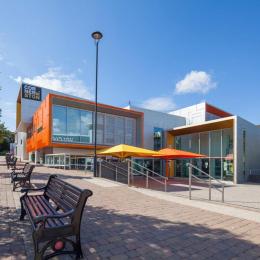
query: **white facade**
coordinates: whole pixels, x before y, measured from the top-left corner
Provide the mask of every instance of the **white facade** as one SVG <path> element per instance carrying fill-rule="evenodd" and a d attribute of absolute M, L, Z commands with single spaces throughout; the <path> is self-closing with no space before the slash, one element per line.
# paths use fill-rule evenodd
<path fill-rule="evenodd" d="M 171 128 L 182 126 L 186 124 L 186 119 L 183 117 L 179 116 L 151 110 L 138 107 L 130 106 L 129 106 L 125 108 L 130 109 L 144 113 L 144 147 L 148 149 L 154 149 L 154 128 L 161 128 L 165 131 Z"/>
<path fill-rule="evenodd" d="M 170 112 L 169 113 L 169 114 L 178 116 L 186 118 L 186 125 L 188 125 L 205 122 L 206 120 L 206 103 L 204 102 L 202 103 L 201 103 L 187 107 Z"/>
<path fill-rule="evenodd" d="M 25 146 L 27 135 L 27 133 L 25 132 L 16 132 L 15 137 L 15 153 L 18 158 L 23 161 L 26 160 L 28 160 L 28 155 L 26 151 L 26 146 Z"/>
<path fill-rule="evenodd" d="M 206 122 L 204 121 L 208 121 L 220 118 L 220 117 L 211 113 L 207 112 L 207 103 L 205 102 L 203 102 L 198 104 L 187 107 L 170 112 L 168 113 L 170 114 L 179 116 L 187 118 L 186 119 L 186 125 L 191 125 Z"/>
<path fill-rule="evenodd" d="M 236 151 L 235 156 L 236 156 L 235 163 L 235 171 L 237 183 L 241 183 L 246 181 L 251 169 L 252 170 L 260 170 L 260 128 L 253 124 L 240 117 L 236 116 L 235 119 L 235 130 L 234 128 L 235 136 L 235 144 L 234 151 Z"/>

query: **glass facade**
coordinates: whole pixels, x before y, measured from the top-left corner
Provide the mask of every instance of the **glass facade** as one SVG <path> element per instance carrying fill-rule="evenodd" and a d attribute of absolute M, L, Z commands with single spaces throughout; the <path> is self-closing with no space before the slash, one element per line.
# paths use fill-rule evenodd
<path fill-rule="evenodd" d="M 94 136 L 93 126 L 94 120 L 94 113 L 90 111 L 75 108 L 64 106 L 57 105 L 53 105 L 53 124 L 52 141 L 59 143 L 70 143 L 89 144 L 93 144 Z M 98 113 L 97 118 L 97 143 L 101 145 L 114 145 L 118 144 L 123 143 L 131 145 L 136 145 L 136 119 L 120 116 L 110 114 Z"/>
<path fill-rule="evenodd" d="M 193 159 L 192 163 L 203 171 L 211 175 L 212 177 L 225 180 L 233 180 L 234 169 L 233 166 L 233 128 L 226 128 L 228 129 L 223 129 L 205 132 L 176 136 L 174 145 L 176 149 L 179 149 L 192 152 L 199 153 L 207 156 L 207 158 L 199 159 Z M 175 168 L 175 176 L 180 177 L 188 177 L 188 170 L 185 164 L 190 160 L 176 160 L 174 170 Z M 193 173 L 199 175 L 204 175 L 200 172 L 193 169 Z"/>

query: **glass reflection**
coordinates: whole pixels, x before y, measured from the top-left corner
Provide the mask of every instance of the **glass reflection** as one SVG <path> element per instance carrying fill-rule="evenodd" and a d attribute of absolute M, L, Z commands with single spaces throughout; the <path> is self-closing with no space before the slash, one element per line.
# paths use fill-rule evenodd
<path fill-rule="evenodd" d="M 233 131 L 232 127 L 227 129 L 223 129 L 206 132 L 197 133 L 186 135 L 176 136 L 174 143 L 175 148 L 178 149 L 199 153 L 206 155 L 209 158 L 197 159 L 193 159 L 192 163 L 200 169 L 215 178 L 226 180 L 233 180 L 234 171 L 233 162 Z M 188 173 L 186 165 L 187 160 L 176 160 L 174 169 L 176 177 L 187 177 Z M 204 175 L 198 171 L 193 169 L 193 174 L 198 175 Z"/>

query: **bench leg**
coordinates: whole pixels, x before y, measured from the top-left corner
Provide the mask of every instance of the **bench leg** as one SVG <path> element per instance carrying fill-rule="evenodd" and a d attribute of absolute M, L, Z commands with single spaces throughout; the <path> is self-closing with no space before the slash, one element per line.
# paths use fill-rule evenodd
<path fill-rule="evenodd" d="M 43 259 L 43 255 L 41 251 L 39 253 L 39 248 L 36 236 L 35 237 L 35 233 L 33 233 L 32 238 L 33 236 L 34 250 L 34 260 L 41 260 Z"/>
<path fill-rule="evenodd" d="M 16 188 L 16 184 L 14 180 L 13 182 L 13 190 L 14 192 Z"/>
<path fill-rule="evenodd" d="M 77 253 L 75 254 L 77 254 L 77 258 L 82 258 L 83 256 L 83 254 L 81 246 L 80 235 L 76 235 L 76 249 Z"/>
<path fill-rule="evenodd" d="M 26 212 L 24 208 L 23 204 L 21 200 L 21 197 L 20 199 L 21 207 L 21 211 L 20 220 L 24 220 L 24 218 L 26 214 Z"/>

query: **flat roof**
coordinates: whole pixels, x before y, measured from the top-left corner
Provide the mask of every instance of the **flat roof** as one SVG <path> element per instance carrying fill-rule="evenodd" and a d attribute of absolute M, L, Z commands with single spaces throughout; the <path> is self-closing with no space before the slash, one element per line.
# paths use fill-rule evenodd
<path fill-rule="evenodd" d="M 68 104 L 74 107 L 84 109 L 88 109 L 92 111 L 94 111 L 95 106 L 95 102 L 88 100 L 72 97 L 55 94 L 49 94 L 49 96 L 53 99 L 53 103 L 59 105 L 68 105 Z M 108 105 L 102 103 L 98 103 L 98 112 L 105 113 L 109 113 L 121 116 L 127 116 L 137 118 L 137 117 L 141 117 L 143 116 L 143 112 L 136 111 L 114 106 Z"/>
<path fill-rule="evenodd" d="M 207 121 L 200 123 L 196 124 L 188 125 L 177 127 L 170 129 L 167 130 L 167 132 L 177 135 L 189 134 L 190 133 L 203 132 L 208 131 L 221 129 L 225 128 L 229 128 L 233 127 L 235 116 L 229 116 L 231 117 L 227 117 L 213 120 Z"/>

